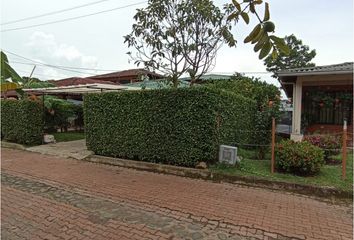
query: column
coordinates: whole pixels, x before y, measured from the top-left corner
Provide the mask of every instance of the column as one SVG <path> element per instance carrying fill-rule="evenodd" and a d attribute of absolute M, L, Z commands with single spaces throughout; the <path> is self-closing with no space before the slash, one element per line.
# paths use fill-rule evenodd
<path fill-rule="evenodd" d="M 293 118 L 291 139 L 295 141 L 301 141 L 303 137 L 301 133 L 301 115 L 302 95 L 302 80 L 298 78 L 294 86 L 293 97 Z"/>

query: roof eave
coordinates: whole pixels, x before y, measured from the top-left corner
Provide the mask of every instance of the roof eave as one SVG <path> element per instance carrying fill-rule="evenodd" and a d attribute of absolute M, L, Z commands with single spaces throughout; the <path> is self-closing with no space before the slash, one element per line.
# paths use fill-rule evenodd
<path fill-rule="evenodd" d="M 281 77 L 292 76 L 304 76 L 321 75 L 330 75 L 347 74 L 353 74 L 353 71 L 349 70 L 345 71 L 331 71 L 313 72 L 296 72 L 288 73 L 290 72 L 285 73 L 279 72 L 278 71 L 277 76 Z"/>

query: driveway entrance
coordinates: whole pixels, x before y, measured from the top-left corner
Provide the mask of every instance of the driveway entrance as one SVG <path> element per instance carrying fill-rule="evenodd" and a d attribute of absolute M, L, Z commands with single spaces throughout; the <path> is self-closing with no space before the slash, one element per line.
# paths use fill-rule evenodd
<path fill-rule="evenodd" d="M 73 141 L 63 142 L 48 144 L 32 147 L 27 148 L 28 151 L 57 156 L 67 158 L 72 158 L 80 160 L 85 158 L 92 154 L 92 152 L 88 150 L 87 149 L 86 145 L 86 141 L 84 138 L 83 140 L 79 140 Z"/>

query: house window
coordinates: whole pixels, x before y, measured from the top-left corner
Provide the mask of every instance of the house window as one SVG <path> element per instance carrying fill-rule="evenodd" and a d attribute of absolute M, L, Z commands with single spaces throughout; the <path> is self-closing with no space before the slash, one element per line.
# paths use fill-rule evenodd
<path fill-rule="evenodd" d="M 347 119 L 349 125 L 352 123 L 353 105 L 353 95 L 352 91 L 348 90 L 334 91 L 320 91 L 316 90 L 312 91 L 311 90 L 307 91 L 304 91 L 303 102 L 302 117 L 302 121 L 308 124 L 325 124 L 342 125 L 344 120 Z"/>

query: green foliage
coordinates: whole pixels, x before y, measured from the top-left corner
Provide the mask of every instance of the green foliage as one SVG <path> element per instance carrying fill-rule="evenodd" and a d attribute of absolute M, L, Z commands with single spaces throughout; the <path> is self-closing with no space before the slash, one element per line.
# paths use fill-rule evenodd
<path fill-rule="evenodd" d="M 55 84 L 52 83 L 47 81 L 43 81 L 37 78 L 33 78 L 25 77 L 23 75 L 22 80 L 23 78 L 22 84 L 23 88 L 42 88 L 55 87 Z"/>
<path fill-rule="evenodd" d="M 304 141 L 306 141 L 314 145 L 315 146 L 319 147 L 324 150 L 324 158 L 326 162 L 327 163 L 331 163 L 332 161 L 331 157 L 340 153 L 342 143 L 341 136 L 329 135 L 330 134 L 326 135 L 308 135 L 304 137 Z"/>
<path fill-rule="evenodd" d="M 24 100 L 16 101 L 18 100 L 1 100 L 1 135 L 3 139 L 11 142 L 15 142 L 20 144 L 31 145 L 41 144 L 42 140 L 43 128 L 43 112 L 42 107 L 40 103 L 34 101 Z"/>
<path fill-rule="evenodd" d="M 17 74 L 15 70 L 9 65 L 7 56 L 2 50 L 1 52 L 1 83 L 5 82 L 6 80 L 11 79 L 13 83 L 14 82 L 17 83 L 21 81 L 22 81 L 21 77 Z"/>
<path fill-rule="evenodd" d="M 306 141 L 299 142 L 295 142 L 291 140 L 285 140 L 276 145 L 276 167 L 279 171 L 283 171 L 301 175 L 312 175 L 318 173 L 320 169 L 324 162 L 324 154 L 322 149 L 313 145 Z"/>
<path fill-rule="evenodd" d="M 249 99 L 231 93 L 199 87 L 194 88 L 172 89 L 96 94 L 89 94 L 84 97 L 84 108 L 86 139 L 88 148 L 97 154 L 145 161 L 192 167 L 199 161 L 211 163 L 217 159 L 218 148 L 220 144 L 230 144 L 247 141 L 249 136 L 245 133 L 236 132 L 241 129 L 246 130 L 252 128 L 251 120 L 252 114 L 255 110 L 255 102 Z"/>
<path fill-rule="evenodd" d="M 275 73 L 278 71 L 290 68 L 312 67 L 316 65 L 310 61 L 316 56 L 316 50 L 310 50 L 309 46 L 303 44 L 301 40 L 296 38 L 296 36 L 292 34 L 292 35 L 284 37 L 285 43 L 289 49 L 289 54 L 282 53 L 280 52 L 274 59 L 271 55 L 264 59 L 264 65 L 268 68 L 266 70 L 274 73 L 273 77 L 276 77 Z"/>
<path fill-rule="evenodd" d="M 189 73 L 192 79 L 192 83 L 202 75 L 207 72 L 210 67 L 214 65 L 216 54 L 221 45 L 225 43 L 231 46 L 235 46 L 236 42 L 231 31 L 231 21 L 227 20 L 225 14 L 209 0 L 191 0 L 187 1 L 171 0 L 149 0 L 147 8 L 138 9 L 134 17 L 135 22 L 132 27 L 132 32 L 128 35 L 124 37 L 126 43 L 136 51 L 134 55 L 130 52 L 127 52 L 137 65 L 143 64 L 145 67 L 155 69 L 164 73 L 176 87 L 178 82 L 178 77 L 185 73 Z"/>
<path fill-rule="evenodd" d="M 62 99 L 52 96 L 45 96 L 44 100 L 45 110 L 45 130 L 48 132 L 55 132 L 58 130 L 57 129 L 61 128 L 62 130 L 68 128 L 69 124 L 68 118 L 73 117 L 75 117 L 75 111 L 78 111 L 76 106 L 72 103 Z"/>
<path fill-rule="evenodd" d="M 259 179 L 264 179 L 273 181 L 277 181 L 300 184 L 329 187 L 333 187 L 337 189 L 346 191 L 353 192 L 353 154 L 349 152 L 347 164 L 347 168 L 351 171 L 347 171 L 347 178 L 343 181 L 341 177 L 342 172 L 340 167 L 331 165 L 326 165 L 322 167 L 319 173 L 314 176 L 309 177 L 305 177 L 292 174 L 288 174 L 279 172 L 271 173 L 271 165 L 270 161 L 262 161 L 253 159 L 253 152 L 247 153 L 247 150 L 239 148 L 237 154 L 243 157 L 240 166 L 234 167 L 219 164 L 212 166 L 209 168 L 212 172 L 236 176 L 244 176 L 255 177 Z M 341 162 L 341 155 L 335 157 Z"/>
<path fill-rule="evenodd" d="M 257 12 L 257 7 L 263 4 L 263 0 L 244 0 L 240 4 L 237 0 L 232 0 L 233 3 L 225 5 L 226 12 L 229 13 L 228 20 L 235 20 L 237 23 L 240 17 L 241 17 L 247 25 L 250 21 L 250 14 L 254 14 L 257 18 L 259 22 L 253 29 L 249 35 L 244 39 L 244 43 L 250 43 L 255 44 L 254 49 L 255 53 L 256 52 L 260 51 L 259 55 L 259 59 L 263 59 L 267 56 L 275 59 L 279 54 L 283 54 L 288 55 L 290 51 L 289 47 L 285 44 L 284 39 L 278 37 L 270 34 L 275 31 L 275 24 L 270 21 L 270 13 L 269 6 L 268 2 L 264 2 L 264 14 L 263 21 Z"/>
<path fill-rule="evenodd" d="M 229 81 L 222 80 L 216 81 L 207 86 L 216 89 L 221 89 L 225 91 L 231 92 L 255 100 L 257 105 L 257 109 L 254 113 L 252 121 L 253 126 L 252 138 L 250 142 L 251 144 L 264 145 L 270 144 L 271 138 L 271 129 L 272 117 L 278 118 L 280 111 L 280 94 L 279 89 L 275 86 L 259 80 L 260 79 L 246 77 L 238 75 Z M 265 146 L 261 146 L 257 149 L 259 149 L 258 158 L 263 159 L 265 155 Z"/>

